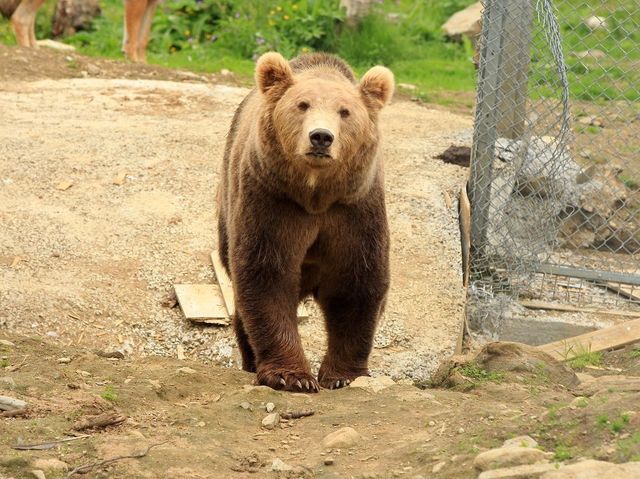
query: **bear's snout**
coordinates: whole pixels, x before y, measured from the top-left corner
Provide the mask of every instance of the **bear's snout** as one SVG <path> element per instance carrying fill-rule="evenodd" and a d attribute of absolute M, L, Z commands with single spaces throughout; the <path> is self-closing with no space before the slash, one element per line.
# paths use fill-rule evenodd
<path fill-rule="evenodd" d="M 314 148 L 325 149 L 331 146 L 333 142 L 334 138 L 333 134 L 329 130 L 322 128 L 316 128 L 309 133 L 309 138 L 311 143 Z"/>

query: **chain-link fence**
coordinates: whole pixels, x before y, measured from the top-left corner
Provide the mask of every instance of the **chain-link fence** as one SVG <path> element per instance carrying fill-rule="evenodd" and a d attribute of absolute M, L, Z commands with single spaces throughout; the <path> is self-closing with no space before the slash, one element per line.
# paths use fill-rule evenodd
<path fill-rule="evenodd" d="M 585 0 L 485 0 L 480 47 L 477 105 L 469 193 L 472 207 L 470 305 L 496 307 L 505 301 L 534 301 L 581 307 L 640 311 L 640 0 L 597 1 Z"/>

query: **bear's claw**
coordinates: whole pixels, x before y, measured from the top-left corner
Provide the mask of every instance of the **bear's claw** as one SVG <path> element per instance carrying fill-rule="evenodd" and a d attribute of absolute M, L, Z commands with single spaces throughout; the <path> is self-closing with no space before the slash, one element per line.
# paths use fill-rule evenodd
<path fill-rule="evenodd" d="M 265 385 L 277 390 L 283 390 L 295 392 L 319 392 L 320 387 L 316 379 L 308 373 L 300 371 L 288 371 L 280 369 L 275 371 L 262 371 L 258 373 L 257 380 L 257 384 Z"/>

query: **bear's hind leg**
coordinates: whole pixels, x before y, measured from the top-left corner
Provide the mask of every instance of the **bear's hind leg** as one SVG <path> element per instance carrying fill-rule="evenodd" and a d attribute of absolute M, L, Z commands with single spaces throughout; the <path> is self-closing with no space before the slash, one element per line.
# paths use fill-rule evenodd
<path fill-rule="evenodd" d="M 242 366 L 243 370 L 254 373 L 256 372 L 256 364 L 254 352 L 249 342 L 249 338 L 244 329 L 242 322 L 236 311 L 236 313 L 233 319 L 233 324 L 242 359 Z"/>

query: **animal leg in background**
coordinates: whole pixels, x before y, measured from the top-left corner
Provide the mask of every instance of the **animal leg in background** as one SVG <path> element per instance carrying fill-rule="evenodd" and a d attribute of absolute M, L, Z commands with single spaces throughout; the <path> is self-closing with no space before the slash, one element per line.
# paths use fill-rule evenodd
<path fill-rule="evenodd" d="M 18 45 L 28 47 L 36 47 L 35 26 L 36 13 L 45 0 L 22 0 L 16 10 L 11 17 L 11 23 Z"/>
<path fill-rule="evenodd" d="M 149 39 L 153 17 L 158 1 L 156 0 L 124 0 L 124 6 L 125 10 L 124 21 L 123 51 L 128 59 L 135 62 L 146 62 L 146 49 Z"/>

